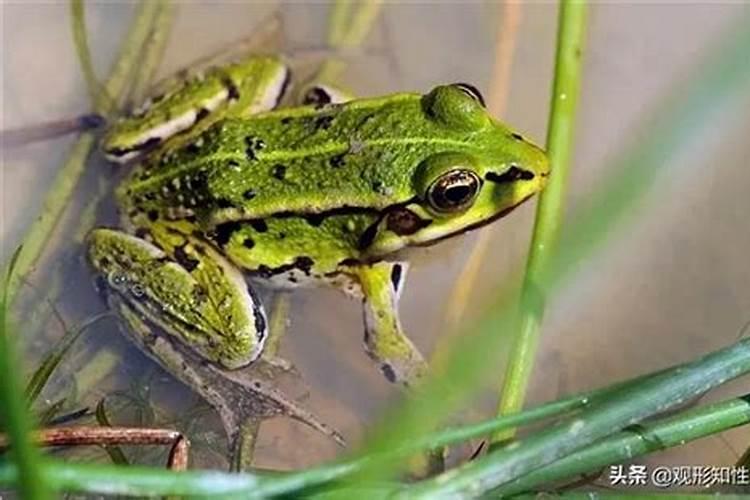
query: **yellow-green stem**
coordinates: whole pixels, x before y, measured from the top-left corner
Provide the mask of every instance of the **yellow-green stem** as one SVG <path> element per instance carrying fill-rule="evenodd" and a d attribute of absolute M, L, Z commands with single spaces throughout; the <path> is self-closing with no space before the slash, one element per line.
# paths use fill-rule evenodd
<path fill-rule="evenodd" d="M 585 34 L 587 7 L 585 2 L 578 0 L 566 0 L 561 3 L 559 15 L 555 72 L 547 140 L 547 148 L 552 169 L 547 187 L 540 197 L 520 301 L 519 320 L 519 329 L 511 349 L 498 410 L 498 415 L 506 415 L 518 412 L 522 409 L 537 350 L 546 292 L 540 285 L 540 278 L 545 272 L 557 245 L 563 213 L 564 201 L 572 148 L 581 75 L 582 56 Z M 493 440 L 498 441 L 512 437 L 514 433 L 512 429 L 495 435 Z"/>

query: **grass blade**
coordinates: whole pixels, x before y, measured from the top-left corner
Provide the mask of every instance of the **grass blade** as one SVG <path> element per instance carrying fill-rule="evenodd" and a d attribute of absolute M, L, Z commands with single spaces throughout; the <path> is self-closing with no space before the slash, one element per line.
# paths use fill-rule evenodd
<path fill-rule="evenodd" d="M 10 453 L 13 462 L 17 465 L 18 487 L 21 497 L 33 500 L 49 498 L 51 493 L 44 481 L 39 481 L 39 453 L 29 437 L 33 421 L 27 413 L 21 390 L 17 382 L 16 376 L 19 372 L 13 340 L 18 337 L 10 333 L 10 320 L 8 312 L 9 289 L 7 285 L 20 251 L 16 251 L 11 259 L 7 274 L 3 282 L 3 293 L 0 299 L 0 426 L 8 435 L 12 447 Z"/>
<path fill-rule="evenodd" d="M 103 313 L 96 316 L 85 322 L 77 330 L 69 330 L 61 337 L 53 348 L 47 355 L 32 376 L 24 391 L 29 405 L 33 404 L 41 393 L 53 372 L 62 360 L 68 351 L 85 330 L 100 319 L 109 316 L 109 313 Z"/>
<path fill-rule="evenodd" d="M 114 464 L 123 465 L 129 465 L 129 461 L 120 447 L 115 445 L 104 445 L 102 447 L 109 456 Z M 107 416 L 105 406 L 105 400 L 103 397 L 96 406 L 95 417 L 100 426 L 107 427 L 111 427 L 111 424 Z"/>
<path fill-rule="evenodd" d="M 553 482 L 607 466 L 630 461 L 642 455 L 680 445 L 719 432 L 750 423 L 750 394 L 683 412 L 671 418 L 638 426 L 619 433 L 591 446 L 520 478 L 497 489 L 493 493 L 509 496 L 535 488 L 546 483 Z"/>

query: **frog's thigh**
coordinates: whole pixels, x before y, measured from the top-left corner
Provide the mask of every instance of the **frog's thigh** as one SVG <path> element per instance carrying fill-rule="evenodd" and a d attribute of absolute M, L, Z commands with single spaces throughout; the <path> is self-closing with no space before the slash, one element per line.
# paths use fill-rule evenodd
<path fill-rule="evenodd" d="M 407 384 L 414 382 L 424 374 L 426 367 L 424 359 L 412 342 L 403 332 L 397 310 L 400 294 L 408 264 L 400 262 L 380 262 L 370 265 L 357 267 L 356 272 L 362 285 L 365 328 L 365 346 L 369 355 L 381 365 L 381 369 L 388 380 L 401 382 Z"/>
<path fill-rule="evenodd" d="M 253 361 L 260 355 L 267 333 L 267 322 L 261 305 L 238 270 L 209 246 L 183 237 L 181 242 L 173 237 L 170 243 L 181 243 L 171 247 L 162 245 L 171 255 L 146 240 L 116 230 L 96 229 L 89 235 L 89 257 L 93 265 L 108 281 L 108 287 L 118 294 L 145 318 L 181 340 L 205 358 L 231 369 L 243 366 Z"/>

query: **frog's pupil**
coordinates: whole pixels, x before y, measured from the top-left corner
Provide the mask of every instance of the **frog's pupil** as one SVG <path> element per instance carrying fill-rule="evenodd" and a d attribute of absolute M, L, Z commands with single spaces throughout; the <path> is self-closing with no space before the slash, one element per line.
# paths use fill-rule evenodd
<path fill-rule="evenodd" d="M 449 187 L 446 191 L 445 195 L 446 199 L 455 204 L 459 204 L 463 202 L 471 193 L 471 189 L 465 185 L 457 186 Z"/>

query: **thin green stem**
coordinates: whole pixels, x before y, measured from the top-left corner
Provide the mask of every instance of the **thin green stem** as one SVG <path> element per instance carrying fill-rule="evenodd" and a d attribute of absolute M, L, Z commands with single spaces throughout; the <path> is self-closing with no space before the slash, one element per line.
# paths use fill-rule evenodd
<path fill-rule="evenodd" d="M 85 9 L 83 0 L 71 0 L 70 4 L 71 10 L 71 19 L 74 44 L 82 75 L 85 82 L 91 103 L 99 103 L 101 99 L 107 99 L 109 98 L 103 90 L 101 85 L 96 76 L 93 66 L 85 20 Z"/>
<path fill-rule="evenodd" d="M 139 497 L 171 495 L 200 496 L 243 495 L 244 498 L 261 498 L 255 493 L 263 480 L 257 476 L 246 474 L 235 474 L 207 471 L 184 471 L 176 473 L 163 469 L 134 466 L 123 466 L 88 464 L 71 464 L 59 461 L 46 461 L 39 466 L 38 481 L 44 481 L 57 491 L 82 492 L 94 492 L 107 495 L 126 495 Z M 19 479 L 19 469 L 11 463 L 3 464 L 0 460 L 0 485 L 16 484 Z"/>
<path fill-rule="evenodd" d="M 350 0 L 337 0 L 332 7 L 329 19 L 328 42 L 329 46 L 338 51 L 359 46 L 369 34 L 376 21 L 382 5 L 382 0 L 367 0 L 355 3 Z M 346 63 L 338 57 L 333 56 L 324 60 L 315 77 L 316 81 L 338 83 L 341 75 L 346 67 Z"/>
<path fill-rule="evenodd" d="M 545 484 L 554 482 L 599 469 L 608 465 L 632 461 L 635 457 L 676 446 L 723 431 L 750 423 L 750 395 L 739 397 L 684 412 L 671 418 L 627 429 L 580 451 L 567 456 L 556 462 L 533 472 L 503 486 L 493 492 L 508 496 L 527 491 Z"/>
<path fill-rule="evenodd" d="M 95 136 L 91 133 L 84 133 L 75 143 L 70 154 L 55 178 L 43 201 L 41 213 L 33 223 L 24 236 L 22 249 L 10 278 L 8 301 L 12 304 L 19 290 L 22 280 L 33 268 L 43 251 L 73 193 L 84 170 L 87 158 L 95 143 Z M 153 19 L 159 4 L 155 2 L 143 2 L 139 7 L 132 25 L 108 80 L 104 87 L 105 94 L 109 96 L 123 96 L 134 67 L 138 64 L 140 54 L 151 27 Z M 96 112 L 106 115 L 113 111 L 111 100 L 100 100 L 96 103 Z"/>
<path fill-rule="evenodd" d="M 582 56 L 585 33 L 587 7 L 585 2 L 578 0 L 566 0 L 560 4 L 555 74 L 547 142 L 547 148 L 552 168 L 548 184 L 540 197 L 521 296 L 519 331 L 512 344 L 497 414 L 504 415 L 518 412 L 523 407 L 526 391 L 535 360 L 546 293 L 540 278 L 546 271 L 559 239 L 574 133 L 581 76 Z M 505 439 L 513 435 L 512 429 L 495 435 L 495 440 Z"/>
<path fill-rule="evenodd" d="M 175 7 L 170 0 L 163 0 L 159 2 L 159 8 L 155 16 L 149 40 L 146 42 L 147 48 L 144 52 L 144 56 L 134 76 L 131 95 L 131 101 L 136 104 L 142 103 L 146 97 L 154 77 L 163 57 L 174 17 Z"/>
<path fill-rule="evenodd" d="M 451 445 L 490 434 L 501 430 L 518 426 L 524 426 L 583 409 L 598 401 L 608 397 L 615 392 L 630 387 L 635 387 L 652 377 L 661 375 L 667 371 L 662 370 L 604 388 L 591 391 L 542 405 L 526 411 L 456 428 L 442 430 L 436 433 L 403 442 L 393 449 L 359 458 L 345 460 L 337 464 L 327 465 L 284 477 L 274 484 L 281 493 L 293 491 L 297 488 L 309 488 L 377 467 L 383 463 L 396 462 L 423 452 Z"/>

